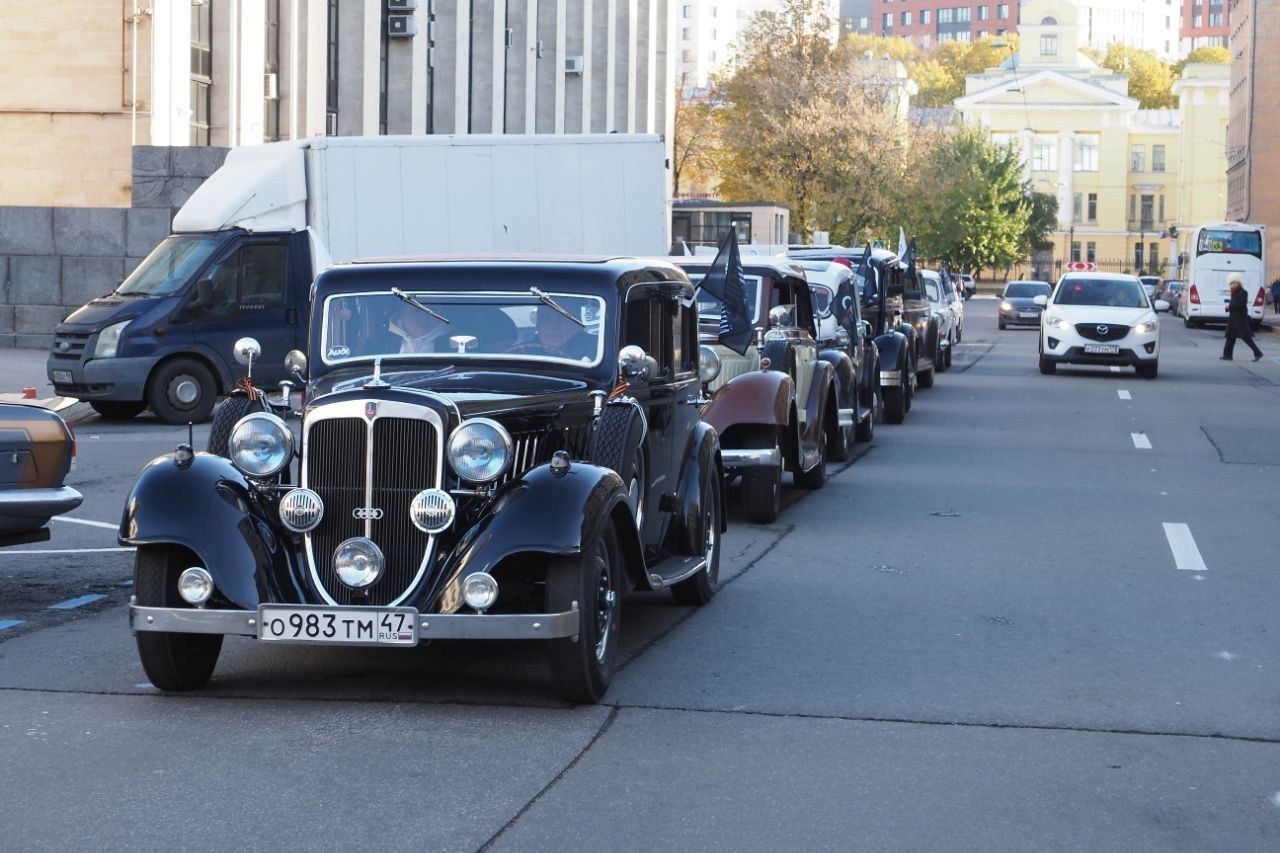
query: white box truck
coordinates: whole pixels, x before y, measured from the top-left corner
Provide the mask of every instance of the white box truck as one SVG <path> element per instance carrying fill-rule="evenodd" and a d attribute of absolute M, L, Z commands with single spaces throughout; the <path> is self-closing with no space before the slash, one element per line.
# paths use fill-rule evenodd
<path fill-rule="evenodd" d="M 234 340 L 246 334 L 258 339 L 268 354 L 306 347 L 309 287 L 316 273 L 328 264 L 356 259 L 437 254 L 549 253 L 583 255 L 665 255 L 669 247 L 670 218 L 664 143 L 657 135 L 600 135 L 331 137 L 236 148 L 179 211 L 168 236 L 113 293 L 90 301 L 58 325 L 46 368 L 57 394 L 85 399 L 104 417 L 130 418 L 149 406 L 159 419 L 172 423 L 206 420 L 218 395 L 228 393 L 238 372 L 230 360 Z M 264 385 L 285 378 L 279 358 L 264 358 L 255 374 Z"/>

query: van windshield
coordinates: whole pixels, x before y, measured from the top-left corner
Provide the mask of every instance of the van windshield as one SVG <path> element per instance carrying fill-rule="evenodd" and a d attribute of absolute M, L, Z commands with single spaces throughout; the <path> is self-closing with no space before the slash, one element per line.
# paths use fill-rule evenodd
<path fill-rule="evenodd" d="M 1247 254 L 1261 259 L 1262 245 L 1261 232 L 1254 230 L 1233 230 L 1205 228 L 1201 230 L 1197 245 L 1197 256 L 1207 254 Z"/>
<path fill-rule="evenodd" d="M 125 280 L 116 290 L 117 295 L 164 296 L 178 292 L 201 267 L 222 242 L 220 238 L 205 236 L 170 236 L 163 241 Z"/>

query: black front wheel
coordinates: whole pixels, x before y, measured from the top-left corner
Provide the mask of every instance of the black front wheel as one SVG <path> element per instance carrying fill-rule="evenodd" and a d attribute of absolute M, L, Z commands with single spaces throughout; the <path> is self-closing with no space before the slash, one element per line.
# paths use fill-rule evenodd
<path fill-rule="evenodd" d="M 211 370 L 203 363 L 191 358 L 177 358 L 161 364 L 150 377 L 147 390 L 147 402 L 158 419 L 167 424 L 201 423 L 209 419 L 217 396 L 217 383 Z"/>
<path fill-rule="evenodd" d="M 781 465 L 750 467 L 743 472 L 741 482 L 741 502 L 744 513 L 750 522 L 758 524 L 772 523 L 780 515 L 782 503 L 781 478 Z"/>
<path fill-rule="evenodd" d="M 209 681 L 217 662 L 223 640 L 222 634 L 193 634 L 143 631 L 137 633 L 135 637 L 143 669 L 154 686 L 165 691 L 189 691 L 203 686 Z M 135 561 L 135 597 L 138 605 L 153 607 L 189 607 L 177 593 L 177 578 L 185 568 L 199 564 L 193 553 L 173 545 L 141 545 L 137 551 Z"/>
<path fill-rule="evenodd" d="M 579 556 L 551 559 L 546 576 L 546 605 L 549 612 L 563 612 L 578 607 L 578 634 L 573 637 L 557 638 L 548 642 L 549 661 L 553 677 L 562 696 L 567 701 L 579 704 L 595 704 L 602 701 L 615 671 L 619 643 L 621 574 L 624 569 L 615 531 L 608 520 L 585 544 Z"/>
<path fill-rule="evenodd" d="M 127 420 L 135 417 L 145 410 L 147 404 L 143 401 L 90 401 L 90 407 L 102 417 L 111 420 Z"/>
<path fill-rule="evenodd" d="M 884 388 L 884 415 L 885 423 L 892 424 L 900 424 L 904 422 L 907 409 L 906 398 L 906 388 L 902 385 L 895 385 Z"/>
<path fill-rule="evenodd" d="M 698 606 L 704 605 L 712 599 L 717 591 L 720 556 L 721 527 L 720 522 L 720 483 L 708 480 L 703 487 L 700 518 L 700 534 L 703 547 L 703 568 L 693 576 L 674 585 L 671 590 L 677 603 Z"/>
<path fill-rule="evenodd" d="M 858 423 L 855 429 L 855 439 L 859 442 L 869 442 L 873 440 L 876 419 L 882 416 L 882 406 L 879 388 L 875 388 L 872 392 L 871 404 L 865 418 Z"/>
<path fill-rule="evenodd" d="M 794 482 L 797 487 L 810 490 L 822 489 L 826 481 L 827 435 L 825 429 L 818 429 L 817 434 L 817 452 L 818 458 L 816 464 L 807 471 L 797 470 L 794 475 Z"/>

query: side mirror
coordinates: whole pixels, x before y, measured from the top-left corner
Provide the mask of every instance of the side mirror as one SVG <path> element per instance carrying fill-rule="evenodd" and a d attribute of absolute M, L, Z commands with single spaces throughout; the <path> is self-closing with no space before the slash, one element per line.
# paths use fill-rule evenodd
<path fill-rule="evenodd" d="M 655 362 L 639 345 L 629 345 L 622 348 L 619 353 L 618 359 L 619 375 L 628 380 L 645 380 L 651 375 L 651 369 Z"/>
<path fill-rule="evenodd" d="M 211 310 L 214 306 L 213 283 L 212 279 L 202 279 L 196 282 L 196 299 L 197 303 L 201 309 L 207 311 Z"/>
<path fill-rule="evenodd" d="M 1042 294 L 1033 297 L 1033 303 L 1043 308 L 1047 306 L 1048 302 L 1048 297 Z"/>
<path fill-rule="evenodd" d="M 237 362 L 251 369 L 252 363 L 260 357 L 261 353 L 261 347 L 257 340 L 251 337 L 244 337 L 236 341 L 233 350 Z"/>
<path fill-rule="evenodd" d="M 721 370 L 721 359 L 713 347 L 702 344 L 699 348 L 699 363 L 698 367 L 699 381 L 703 384 L 708 384 L 717 378 Z"/>
<path fill-rule="evenodd" d="M 284 359 L 284 364 L 289 373 L 299 379 L 305 382 L 308 365 L 307 359 L 304 353 L 296 349 L 289 352 Z"/>
<path fill-rule="evenodd" d="M 872 328 L 870 322 L 864 319 L 859 321 L 858 325 L 862 335 L 865 338 L 870 338 L 872 335 Z"/>
<path fill-rule="evenodd" d="M 1154 308 L 1156 312 L 1168 312 L 1170 309 L 1170 303 L 1162 299 L 1157 299 L 1154 303 Z"/>

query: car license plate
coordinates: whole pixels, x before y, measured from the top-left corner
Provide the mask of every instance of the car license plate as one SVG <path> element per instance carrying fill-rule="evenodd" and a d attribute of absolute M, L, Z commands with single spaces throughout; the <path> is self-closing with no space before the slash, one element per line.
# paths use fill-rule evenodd
<path fill-rule="evenodd" d="M 65 370 L 53 370 L 52 375 L 53 381 L 57 383 L 71 384 L 73 380 L 71 371 Z"/>
<path fill-rule="evenodd" d="M 1119 345 L 1085 345 L 1082 350 L 1087 354 L 1119 354 Z"/>
<path fill-rule="evenodd" d="M 258 609 L 258 640 L 279 642 L 354 645 L 378 645 L 415 646 L 417 642 L 417 611 L 411 608 L 331 607 L 261 605 Z"/>
<path fill-rule="evenodd" d="M 1035 319 L 1039 317 L 1039 312 L 1019 312 L 1018 315 L 1020 319 Z"/>

